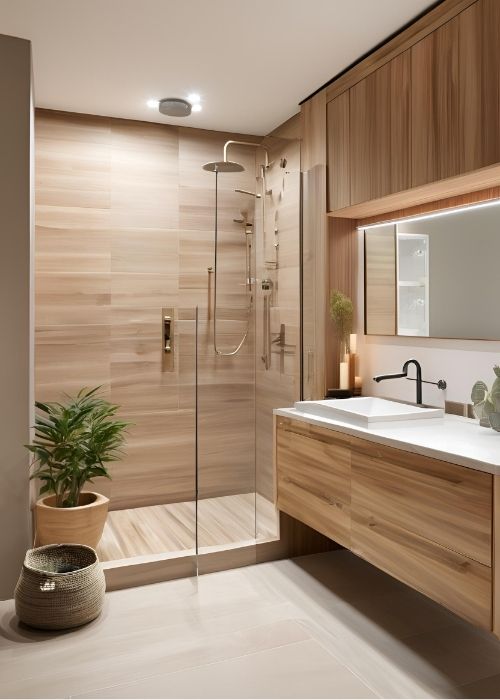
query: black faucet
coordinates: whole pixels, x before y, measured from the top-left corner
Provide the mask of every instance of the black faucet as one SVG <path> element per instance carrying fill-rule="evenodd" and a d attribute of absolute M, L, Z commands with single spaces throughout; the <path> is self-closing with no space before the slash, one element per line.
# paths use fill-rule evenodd
<path fill-rule="evenodd" d="M 408 372 L 408 367 L 410 364 L 414 364 L 416 368 L 416 405 L 422 405 L 422 372 L 420 363 L 414 359 L 409 359 L 404 363 L 401 374 L 399 373 L 373 376 L 373 381 L 379 382 L 388 379 L 407 378 Z"/>

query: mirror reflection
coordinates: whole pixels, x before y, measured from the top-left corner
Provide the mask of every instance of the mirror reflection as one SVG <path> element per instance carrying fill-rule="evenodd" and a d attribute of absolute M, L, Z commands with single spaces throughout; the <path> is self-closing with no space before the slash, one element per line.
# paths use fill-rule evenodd
<path fill-rule="evenodd" d="M 365 228 L 365 332 L 369 334 L 500 340 L 500 315 L 497 302 L 499 296 L 500 246 L 500 200 L 484 204 L 409 220 Z"/>

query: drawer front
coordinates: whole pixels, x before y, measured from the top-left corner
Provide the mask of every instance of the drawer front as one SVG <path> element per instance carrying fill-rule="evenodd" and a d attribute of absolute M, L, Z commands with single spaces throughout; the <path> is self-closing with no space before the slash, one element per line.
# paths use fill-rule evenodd
<path fill-rule="evenodd" d="M 352 511 L 351 548 L 353 552 L 398 579 L 423 593 L 473 623 L 486 629 L 491 629 L 491 597 L 492 593 L 491 580 L 491 568 L 391 524 L 360 508 Z"/>
<path fill-rule="evenodd" d="M 348 447 L 318 440 L 288 430 L 278 424 L 277 439 L 278 508 L 346 547 L 350 545 L 350 451 Z"/>
<path fill-rule="evenodd" d="M 491 566 L 492 556 L 492 491 L 493 483 L 491 475 L 411 453 L 367 443 L 359 443 L 351 454 L 352 476 L 352 509 L 364 508 L 371 515 L 463 555 L 487 566 Z"/>

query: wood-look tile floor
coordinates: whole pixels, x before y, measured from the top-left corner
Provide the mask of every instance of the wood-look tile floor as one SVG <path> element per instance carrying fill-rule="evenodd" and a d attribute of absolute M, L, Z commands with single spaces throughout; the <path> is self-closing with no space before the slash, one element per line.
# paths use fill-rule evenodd
<path fill-rule="evenodd" d="M 500 696 L 500 642 L 345 551 L 334 552 L 281 561 L 109 593 L 102 616 L 88 626 L 67 633 L 42 633 L 18 626 L 12 600 L 0 603 L 0 698 L 28 698 L 270 698 L 467 697 L 496 698 Z"/>
<path fill-rule="evenodd" d="M 191 550 L 195 549 L 195 503 L 192 501 L 122 510 L 117 510 L 109 512 L 102 538 L 98 548 L 98 553 L 101 561 L 121 560 L 133 557 Z M 277 518 L 273 504 L 255 493 L 247 493 L 200 500 L 198 504 L 198 542 L 200 548 L 220 546 L 241 542 L 247 542 L 256 538 L 256 522 L 258 540 L 270 539 L 276 536 Z"/>

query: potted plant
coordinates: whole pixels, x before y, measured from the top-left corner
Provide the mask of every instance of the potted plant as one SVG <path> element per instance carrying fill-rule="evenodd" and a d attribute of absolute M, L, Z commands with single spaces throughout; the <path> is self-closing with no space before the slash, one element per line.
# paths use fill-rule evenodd
<path fill-rule="evenodd" d="M 340 346 L 339 388 L 344 390 L 350 388 L 350 381 L 349 352 L 350 354 L 349 342 L 353 327 L 354 308 L 352 300 L 347 296 L 338 290 L 332 290 L 330 294 L 330 315 L 335 327 Z"/>
<path fill-rule="evenodd" d="M 32 444 L 26 446 L 34 456 L 31 466 L 32 472 L 30 478 L 41 480 L 40 497 L 35 507 L 36 531 L 36 545 L 75 543 L 96 547 L 101 537 L 107 515 L 109 499 L 99 493 L 82 490 L 86 483 L 92 483 L 95 477 L 111 478 L 106 465 L 110 462 L 120 459 L 124 436 L 128 424 L 114 417 L 119 407 L 108 402 L 98 394 L 100 387 L 92 389 L 82 389 L 75 398 L 68 395 L 65 403 L 50 403 L 34 402 L 38 411 L 35 418 L 35 438 Z"/>

